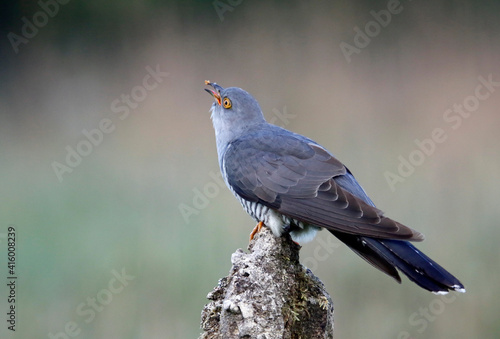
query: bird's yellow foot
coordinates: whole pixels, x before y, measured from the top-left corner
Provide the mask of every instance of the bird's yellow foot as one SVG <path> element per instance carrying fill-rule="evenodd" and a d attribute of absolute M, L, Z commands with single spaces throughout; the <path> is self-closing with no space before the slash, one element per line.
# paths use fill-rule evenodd
<path fill-rule="evenodd" d="M 251 233 L 250 236 L 250 241 L 253 240 L 254 236 L 259 232 L 260 232 L 260 231 L 264 225 L 264 224 L 261 220 L 255 227 Z"/>

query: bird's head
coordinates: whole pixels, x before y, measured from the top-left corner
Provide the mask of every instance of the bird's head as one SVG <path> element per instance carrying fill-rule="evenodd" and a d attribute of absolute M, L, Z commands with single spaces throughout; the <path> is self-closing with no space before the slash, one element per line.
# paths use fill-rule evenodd
<path fill-rule="evenodd" d="M 248 92 L 236 87 L 224 88 L 215 83 L 206 80 L 205 84 L 211 86 L 211 89 L 204 89 L 213 96 L 215 100 L 211 108 L 211 116 L 216 134 L 223 133 L 230 135 L 236 136 L 249 128 L 258 124 L 266 123 L 261 109 L 258 103 Z"/>

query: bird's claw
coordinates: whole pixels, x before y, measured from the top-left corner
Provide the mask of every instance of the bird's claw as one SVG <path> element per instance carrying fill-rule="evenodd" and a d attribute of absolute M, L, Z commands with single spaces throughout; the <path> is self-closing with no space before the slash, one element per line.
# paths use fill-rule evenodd
<path fill-rule="evenodd" d="M 259 232 L 260 232 L 260 231 L 264 225 L 264 224 L 261 220 L 255 227 L 252 231 L 250 235 L 250 241 L 253 240 L 254 236 Z"/>

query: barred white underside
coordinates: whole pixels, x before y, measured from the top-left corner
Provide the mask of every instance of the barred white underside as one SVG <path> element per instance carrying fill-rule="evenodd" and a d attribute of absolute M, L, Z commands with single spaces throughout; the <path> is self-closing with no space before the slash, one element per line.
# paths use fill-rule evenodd
<path fill-rule="evenodd" d="M 281 214 L 277 211 L 270 208 L 259 203 L 247 201 L 237 194 L 233 188 L 228 184 L 227 175 L 223 163 L 221 167 L 222 171 L 222 175 L 227 186 L 236 197 L 243 207 L 246 212 L 255 220 L 258 222 L 262 221 L 266 226 L 270 228 L 275 236 L 279 237 L 289 230 L 291 225 L 295 225 L 290 234 L 293 240 L 299 243 L 306 243 L 313 240 L 318 230 L 322 228 L 305 223 Z"/>
<path fill-rule="evenodd" d="M 289 229 L 292 224 L 296 227 L 289 233 L 294 241 L 300 243 L 305 243 L 313 240 L 317 232 L 320 228 L 316 226 L 307 224 L 284 215 L 270 208 L 259 203 L 249 201 L 242 198 L 231 189 L 247 213 L 258 222 L 262 221 L 265 225 L 271 229 L 274 235 L 278 237 L 284 234 Z"/>

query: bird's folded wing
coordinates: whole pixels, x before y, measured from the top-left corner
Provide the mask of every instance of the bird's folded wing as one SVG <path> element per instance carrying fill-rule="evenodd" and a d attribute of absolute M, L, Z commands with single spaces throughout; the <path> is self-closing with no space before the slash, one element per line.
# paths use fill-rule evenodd
<path fill-rule="evenodd" d="M 379 238 L 423 241 L 422 234 L 391 219 L 383 216 L 383 212 L 343 188 L 335 180 L 347 174 L 345 166 L 323 148 L 308 139 L 303 140 L 293 134 L 277 137 L 260 133 L 233 141 L 225 152 L 222 163 L 228 182 L 237 194 L 247 200 L 257 202 L 272 208 L 285 215 L 295 219 L 336 231 Z"/>

